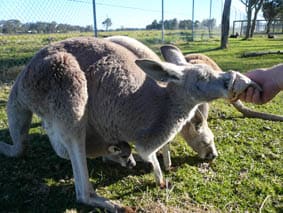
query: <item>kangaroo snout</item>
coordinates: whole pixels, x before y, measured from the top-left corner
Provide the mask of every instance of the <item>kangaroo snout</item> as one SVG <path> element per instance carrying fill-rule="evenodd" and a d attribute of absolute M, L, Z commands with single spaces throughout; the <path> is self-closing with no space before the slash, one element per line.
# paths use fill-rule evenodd
<path fill-rule="evenodd" d="M 214 141 L 212 141 L 209 145 L 204 148 L 204 147 L 198 150 L 198 154 L 201 159 L 206 160 L 213 160 L 218 157 L 218 153 L 216 147 L 214 143 Z"/>
<path fill-rule="evenodd" d="M 136 162 L 133 156 L 130 156 L 126 164 L 126 167 L 130 169 L 131 169 L 136 166 Z"/>
<path fill-rule="evenodd" d="M 216 152 L 210 152 L 209 154 L 208 152 L 204 159 L 207 160 L 213 160 L 218 157 L 218 153 Z"/>

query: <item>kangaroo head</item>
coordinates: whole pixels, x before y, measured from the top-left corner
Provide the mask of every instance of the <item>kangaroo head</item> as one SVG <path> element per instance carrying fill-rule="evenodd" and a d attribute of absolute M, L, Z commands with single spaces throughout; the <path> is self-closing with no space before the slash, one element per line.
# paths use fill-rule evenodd
<path fill-rule="evenodd" d="M 217 150 L 215 146 L 214 140 L 214 136 L 211 130 L 208 125 L 207 120 L 201 111 L 198 109 L 195 113 L 194 117 L 190 120 L 190 122 L 185 125 L 182 130 L 181 133 L 184 138 L 189 146 L 196 152 L 197 152 L 200 158 L 205 159 L 211 160 L 217 157 L 218 155 Z"/>
<path fill-rule="evenodd" d="M 236 99 L 247 87 L 252 86 L 258 88 L 258 86 L 248 78 L 241 74 L 233 71 L 227 72 L 215 72 L 210 66 L 203 64 L 188 64 L 185 58 L 179 49 L 173 46 L 168 45 L 161 48 L 162 53 L 167 62 L 160 62 L 148 59 L 142 59 L 136 60 L 136 63 L 147 75 L 155 80 L 168 83 L 168 86 L 174 84 L 175 86 L 176 94 L 181 95 L 183 99 L 187 99 L 196 103 L 207 102 L 219 98 L 223 98 Z"/>
<path fill-rule="evenodd" d="M 129 168 L 133 168 L 136 164 L 135 160 L 132 154 L 130 145 L 127 142 L 121 141 L 116 144 L 112 144 L 108 146 L 108 155 L 104 156 L 104 160 L 107 160 L 115 162 L 120 164 L 121 166 Z"/>

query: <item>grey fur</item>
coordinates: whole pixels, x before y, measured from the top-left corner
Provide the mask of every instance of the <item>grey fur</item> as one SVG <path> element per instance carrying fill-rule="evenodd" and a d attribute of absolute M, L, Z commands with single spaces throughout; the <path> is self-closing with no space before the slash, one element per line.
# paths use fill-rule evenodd
<path fill-rule="evenodd" d="M 208 102 L 203 104 L 199 105 L 198 109 L 192 119 L 184 125 L 180 133 L 186 141 L 188 145 L 192 147 L 194 151 L 196 151 L 201 158 L 206 159 L 212 159 L 218 156 L 218 154 L 214 142 L 214 135 L 209 127 L 207 122 L 209 107 Z M 106 39 L 123 46 L 135 54 L 139 58 L 149 58 L 157 61 L 161 61 L 159 57 L 150 49 L 146 46 L 140 42 L 132 38 L 125 36 L 111 36 Z M 162 148 L 164 164 L 166 170 L 169 170 L 171 165 L 171 161 L 169 143 Z M 186 64 L 188 60 L 186 57 Z M 182 57 L 179 61 L 183 59 Z M 177 58 L 173 60 L 178 60 Z M 207 64 L 211 66 L 208 62 Z M 216 63 L 215 66 L 218 67 Z M 166 59 L 166 56 L 163 57 Z"/>
<path fill-rule="evenodd" d="M 88 131 L 94 128 L 106 143 L 114 144 L 120 141 L 133 141 L 140 156 L 146 161 L 152 163 L 156 179 L 160 185 L 164 185 L 162 173 L 156 157 L 156 152 L 173 138 L 192 117 L 199 104 L 221 98 L 235 98 L 249 86 L 256 86 L 248 78 L 236 72 L 216 73 L 207 65 L 184 65 L 178 66 L 173 64 L 149 60 L 137 60 L 137 56 L 122 46 L 106 40 L 91 38 L 75 38 L 56 43 L 39 51 L 18 77 L 9 97 L 8 106 L 8 117 L 10 131 L 14 145 L 0 143 L 0 153 L 12 156 L 20 155 L 23 151 L 23 141 L 25 140 L 32 113 L 39 115 L 47 126 L 47 132 L 52 144 L 59 144 L 60 152 L 65 149 L 71 161 L 74 175 L 77 200 L 86 204 L 105 208 L 112 212 L 129 210 L 96 195 L 89 181 L 86 159 L 85 143 Z M 147 77 L 145 73 L 168 83 L 164 88 L 158 85 L 155 80 Z M 169 51 L 175 59 L 175 54 L 170 46 L 162 51 Z"/>

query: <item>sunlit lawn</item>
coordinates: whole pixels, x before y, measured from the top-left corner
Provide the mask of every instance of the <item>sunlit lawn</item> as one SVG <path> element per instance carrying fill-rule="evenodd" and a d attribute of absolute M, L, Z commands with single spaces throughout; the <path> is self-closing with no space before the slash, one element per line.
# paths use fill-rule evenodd
<path fill-rule="evenodd" d="M 211 167 L 206 167 L 186 144 L 181 137 L 177 136 L 172 144 L 172 152 L 173 170 L 165 174 L 166 178 L 172 183 L 172 190 L 161 190 L 155 186 L 154 178 L 147 164 L 139 162 L 136 168 L 132 170 L 124 169 L 116 165 L 107 165 L 100 159 L 88 161 L 91 180 L 99 194 L 127 205 L 136 207 L 147 212 L 188 212 L 192 211 L 255 212 L 280 212 L 283 208 L 283 123 L 244 118 L 230 105 L 224 101 L 215 101 L 211 106 L 209 124 L 215 135 L 215 139 L 220 156 Z M 63 212 L 68 209 L 90 211 L 91 207 L 86 207 L 75 202 L 75 196 L 73 178 L 70 162 L 59 158 L 52 149 L 45 133 L 41 126 L 39 119 L 35 117 L 30 132 L 29 148 L 25 156 L 20 158 L 8 158 L 0 155 L 0 212 Z M 283 55 L 275 54 L 249 58 L 241 57 L 244 52 L 268 50 L 283 50 L 283 35 L 271 40 L 264 37 L 258 37 L 251 40 L 229 39 L 229 50 L 218 50 L 220 41 L 218 39 L 202 40 L 191 42 L 175 39 L 175 43 L 185 54 L 199 52 L 206 54 L 215 60 L 223 70 L 233 69 L 243 72 L 260 67 L 267 67 L 283 62 Z M 17 36 L 12 42 L 6 37 L 0 37 L 0 41 L 7 39 L 7 46 L 1 46 L 0 61 L 3 61 L 25 57 L 29 59 L 39 47 L 46 44 L 46 36 L 37 41 L 35 36 L 25 42 L 22 38 L 19 42 Z M 5 109 L 10 86 L 2 83 L 0 91 L 0 141 L 11 141 L 7 127 L 7 117 Z M 147 43 L 157 52 L 160 45 L 156 40 L 159 36 L 158 32 L 130 32 L 124 33 Z M 283 95 L 282 93 L 267 105 L 259 106 L 248 105 L 254 109 L 283 115 Z M 62 35 L 54 39 L 58 40 L 69 37 L 69 35 Z M 34 47 L 27 47 L 33 43 Z"/>

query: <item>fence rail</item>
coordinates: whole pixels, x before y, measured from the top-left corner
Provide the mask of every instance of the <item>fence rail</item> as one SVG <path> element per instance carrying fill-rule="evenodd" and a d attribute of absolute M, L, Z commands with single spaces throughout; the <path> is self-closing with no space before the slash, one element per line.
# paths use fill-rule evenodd
<path fill-rule="evenodd" d="M 266 34 L 267 32 L 271 34 L 283 34 L 283 20 L 276 20 L 271 23 L 269 32 L 267 31 L 268 29 L 268 22 L 265 20 L 257 20 L 256 22 L 254 34 Z M 248 20 L 236 20 L 234 21 L 233 22 L 232 33 L 234 36 L 237 32 L 240 35 L 244 35 L 246 31 L 247 21 Z"/>
<path fill-rule="evenodd" d="M 93 5 L 94 0 L 28 0 L 24 1 L 20 0 L 8 0 L 6 1 L 1 1 L 0 14 L 0 81 L 4 81 L 14 79 L 17 74 L 38 50 L 49 43 L 72 37 L 83 36 L 94 36 L 93 30 L 94 22 L 93 14 L 94 10 Z M 209 13 L 209 5 L 202 5 L 203 10 L 207 10 L 208 18 L 215 18 L 215 25 L 210 33 L 206 23 L 196 20 L 192 26 L 191 9 L 186 9 L 185 12 L 173 11 L 167 11 L 166 6 L 169 1 L 165 1 L 165 20 L 169 20 L 165 23 L 165 27 L 175 22 L 173 30 L 169 30 L 165 29 L 164 38 L 164 42 L 169 43 L 191 42 L 193 36 L 195 40 L 207 40 L 211 38 L 220 38 L 220 26 L 219 26 L 222 10 L 216 10 Z M 108 12 L 112 15 L 112 9 L 115 8 L 121 11 L 118 15 L 123 17 L 127 22 L 132 23 L 141 18 L 147 20 L 149 25 L 154 21 L 147 18 L 149 15 L 157 20 L 156 25 L 160 24 L 158 20 L 161 20 L 161 2 L 157 3 L 153 1 L 150 9 L 127 6 L 136 1 L 129 0 L 125 0 L 123 5 L 118 5 L 118 1 L 115 3 L 110 1 L 106 3 L 101 1 L 97 0 L 96 13 L 101 15 L 102 12 Z M 146 28 L 146 26 L 129 27 L 124 27 L 123 23 L 119 22 L 117 30 L 111 29 L 106 33 L 100 25 L 98 35 L 100 37 L 118 34 L 123 35 L 129 35 L 138 39 L 145 43 L 154 47 L 162 42 L 161 29 L 157 30 L 141 30 L 141 28 Z M 239 31 L 242 35 L 245 29 L 245 21 L 235 21 L 233 27 L 233 34 Z M 283 27 L 282 22 L 274 24 L 271 29 L 273 33 L 283 33 Z M 256 30 L 259 33 L 264 33 L 264 26 L 265 22 L 259 21 Z M 214 6 L 223 7 L 223 0 L 213 0 Z M 231 14 L 242 16 L 239 11 L 233 11 L 233 6 Z M 201 5 L 200 1 L 195 1 L 195 6 Z M 184 5 L 180 5 L 180 11 L 184 9 Z M 101 19 L 96 19 L 101 26 Z M 191 32 L 194 25 L 194 35 Z M 198 12 L 196 8 L 195 13 L 196 17 Z M 173 16 L 176 20 L 167 16 Z M 112 22 L 118 22 L 115 18 Z M 189 1 L 187 6 L 192 3 Z"/>

